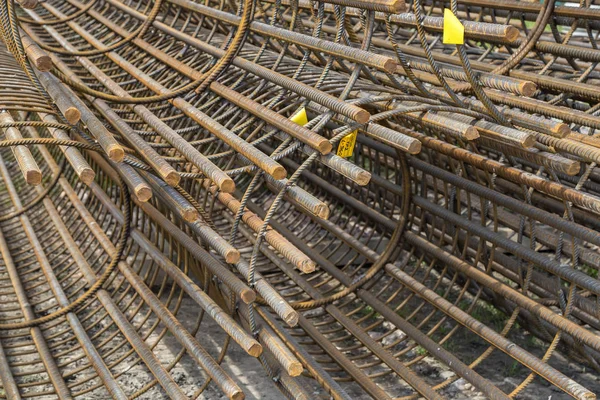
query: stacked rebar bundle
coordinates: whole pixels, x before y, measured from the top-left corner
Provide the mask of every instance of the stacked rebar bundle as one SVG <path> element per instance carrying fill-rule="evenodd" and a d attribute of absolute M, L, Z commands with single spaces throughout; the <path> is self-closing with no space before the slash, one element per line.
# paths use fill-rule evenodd
<path fill-rule="evenodd" d="M 257 359 L 263 377 L 288 398 L 380 399 L 443 398 L 548 398 L 546 394 L 592 400 L 600 390 L 600 322 L 600 172 L 600 138 L 599 8 L 588 0 L 576 3 L 470 0 L 433 1 L 371 0 L 204 0 L 48 0 L 6 0 L 0 6 L 0 242 L 0 395 L 9 398 L 243 398 L 249 393 L 241 378 L 252 375 L 245 360 Z M 464 32 L 458 44 L 447 44 L 449 15 L 457 17 Z M 568 362 L 593 373 L 574 376 L 564 368 Z"/>

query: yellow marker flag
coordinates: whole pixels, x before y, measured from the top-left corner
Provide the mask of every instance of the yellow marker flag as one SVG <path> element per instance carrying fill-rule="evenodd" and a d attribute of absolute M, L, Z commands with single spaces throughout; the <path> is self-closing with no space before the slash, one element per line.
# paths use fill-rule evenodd
<path fill-rule="evenodd" d="M 444 9 L 443 32 L 443 44 L 464 44 L 464 26 L 453 13 L 450 9 Z"/>
<path fill-rule="evenodd" d="M 344 158 L 351 157 L 353 154 L 358 132 L 359 131 L 355 130 L 341 139 L 337 149 L 337 155 Z"/>
<path fill-rule="evenodd" d="M 301 108 L 298 112 L 291 117 L 290 118 L 291 121 L 295 123 L 303 126 L 307 124 L 308 122 L 308 117 L 305 108 Z"/>

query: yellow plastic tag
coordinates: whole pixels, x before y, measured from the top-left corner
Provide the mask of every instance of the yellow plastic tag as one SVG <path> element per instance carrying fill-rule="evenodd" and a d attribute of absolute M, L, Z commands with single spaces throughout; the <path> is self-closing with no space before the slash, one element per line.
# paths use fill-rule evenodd
<path fill-rule="evenodd" d="M 450 9 L 444 9 L 443 34 L 443 44 L 464 44 L 464 26 L 452 12 Z"/>
<path fill-rule="evenodd" d="M 342 138 L 339 143 L 337 150 L 337 155 L 344 158 L 351 157 L 353 153 L 356 142 L 358 130 L 355 130 Z"/>
<path fill-rule="evenodd" d="M 308 122 L 308 117 L 305 108 L 302 108 L 295 114 L 291 117 L 290 118 L 291 121 L 295 123 L 303 126 L 307 124 Z"/>

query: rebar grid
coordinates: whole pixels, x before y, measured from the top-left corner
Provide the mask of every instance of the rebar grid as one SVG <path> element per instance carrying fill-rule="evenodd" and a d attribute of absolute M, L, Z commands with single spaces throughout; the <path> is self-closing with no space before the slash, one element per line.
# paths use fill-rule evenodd
<path fill-rule="evenodd" d="M 589 1 L 572 8 L 566 5 L 455 0 L 451 2 L 245 0 L 238 2 L 70 0 L 63 1 L 2 3 L 1 33 L 8 50 L 0 55 L 0 68 L 14 75 L 0 91 L 1 145 L 0 251 L 2 255 L 0 342 L 0 379 L 7 398 L 181 398 L 202 396 L 211 380 L 226 397 L 244 399 L 244 387 L 220 366 L 234 341 L 248 356 L 258 358 L 268 376 L 286 397 L 295 398 L 441 398 L 459 396 L 453 389 L 460 378 L 475 389 L 460 396 L 536 398 L 541 381 L 575 398 L 595 398 L 598 385 L 573 379 L 555 362 L 566 357 L 599 372 L 600 330 L 598 143 L 597 37 L 600 15 Z M 443 10 L 448 6 L 465 25 L 465 45 L 443 45 Z M 339 141 L 355 130 L 358 138 L 350 159 L 335 154 Z M 220 326 L 216 349 L 203 345 L 207 324 Z M 181 381 L 177 372 L 192 365 L 193 382 Z M 309 123 L 303 126 L 289 120 L 304 109 Z M 195 302 L 200 307 L 192 319 L 183 305 Z M 500 378 L 519 370 L 509 383 Z M 499 361 L 512 367 L 498 373 Z"/>

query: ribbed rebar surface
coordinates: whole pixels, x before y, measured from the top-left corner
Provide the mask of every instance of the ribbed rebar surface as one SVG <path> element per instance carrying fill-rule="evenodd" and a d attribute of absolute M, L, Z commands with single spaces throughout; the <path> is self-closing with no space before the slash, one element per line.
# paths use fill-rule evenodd
<path fill-rule="evenodd" d="M 0 0 L 0 397 L 52 399 L 263 398 L 403 399 L 480 398 L 595 398 L 600 389 L 600 138 L 595 130 L 600 129 L 600 9 L 590 0 L 575 3 L 502 0 L 411 0 L 146 0 Z M 450 11 L 464 27 L 463 44 L 448 44 Z"/>

